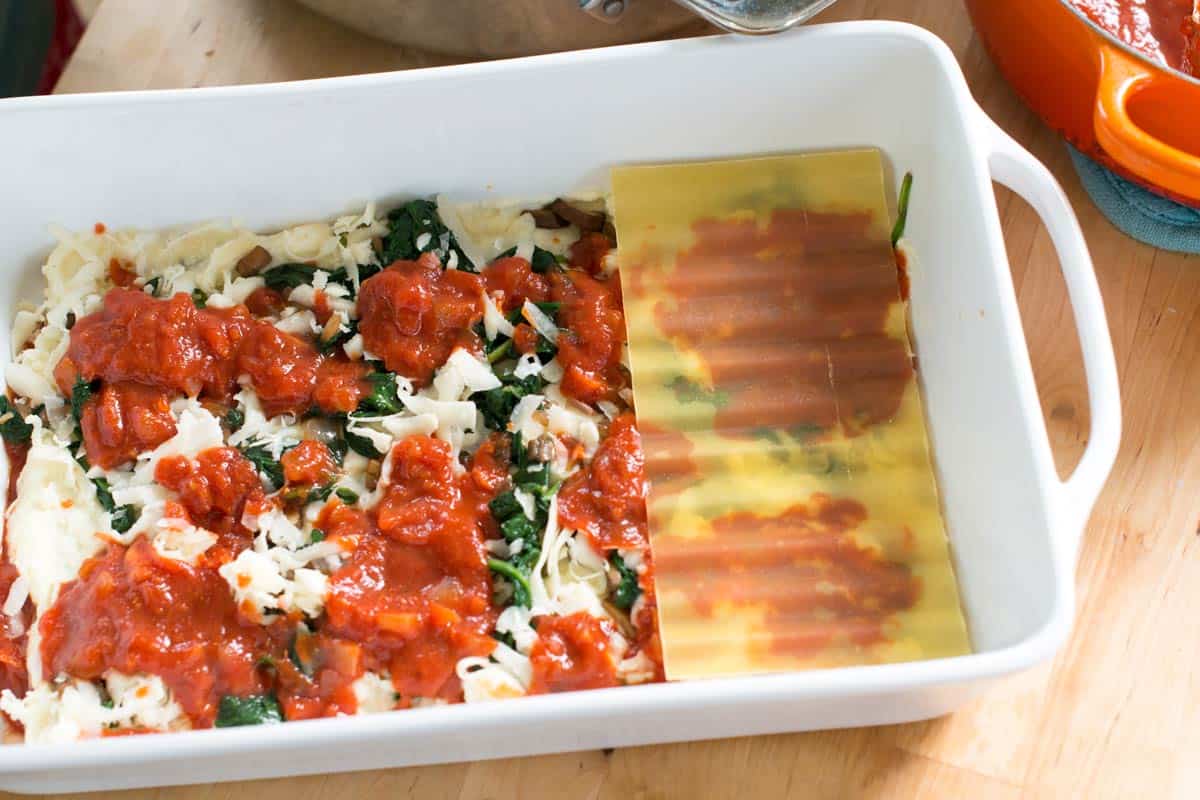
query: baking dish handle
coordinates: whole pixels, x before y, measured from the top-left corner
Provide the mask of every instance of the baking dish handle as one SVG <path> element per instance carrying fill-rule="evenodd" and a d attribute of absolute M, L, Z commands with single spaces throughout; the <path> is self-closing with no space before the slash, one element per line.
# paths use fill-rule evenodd
<path fill-rule="evenodd" d="M 1095 502 L 1115 462 L 1121 431 L 1121 413 L 1117 370 L 1104 308 L 1087 245 L 1074 212 L 1064 192 L 1048 169 L 980 111 L 991 176 L 1027 200 L 1044 222 L 1058 255 L 1077 329 L 1084 363 L 1090 408 L 1091 428 L 1084 454 L 1070 477 L 1055 487 L 1054 510 L 1072 537 L 1068 543 L 1070 556 L 1075 557 L 1083 530 Z"/>

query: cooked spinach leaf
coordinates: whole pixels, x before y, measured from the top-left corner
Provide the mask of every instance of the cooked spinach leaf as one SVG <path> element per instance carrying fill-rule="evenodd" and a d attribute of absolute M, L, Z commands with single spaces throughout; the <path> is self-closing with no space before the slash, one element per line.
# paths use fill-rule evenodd
<path fill-rule="evenodd" d="M 305 498 L 305 504 L 326 501 L 332 493 L 335 485 L 331 482 L 321 486 L 314 486 L 309 489 Z"/>
<path fill-rule="evenodd" d="M 0 435 L 4 442 L 11 445 L 21 445 L 30 443 L 33 429 L 32 425 L 26 422 L 17 410 L 12 405 L 7 397 L 0 395 Z"/>
<path fill-rule="evenodd" d="M 385 454 L 380 452 L 369 438 L 355 434 L 347 430 L 345 433 L 345 441 L 350 450 L 368 459 L 379 459 L 383 458 Z"/>
<path fill-rule="evenodd" d="M 531 603 L 531 589 L 528 576 L 516 567 L 508 562 L 495 558 L 489 558 L 487 563 L 491 570 L 509 580 L 513 588 L 513 603 L 519 606 L 529 607 Z"/>
<path fill-rule="evenodd" d="M 636 571 L 627 565 L 619 553 L 613 552 L 610 556 L 610 562 L 617 571 L 620 577 L 619 582 L 612 592 L 612 600 L 614 605 L 623 610 L 628 611 L 637 599 L 641 592 Z"/>
<path fill-rule="evenodd" d="M 350 320 L 348 325 L 341 326 L 335 335 L 329 338 L 319 337 L 317 343 L 317 349 L 322 355 L 327 355 L 336 351 L 346 342 L 358 333 L 358 324 L 357 320 Z"/>
<path fill-rule="evenodd" d="M 498 520 L 505 520 L 518 514 L 524 513 L 513 491 L 508 491 L 498 495 L 489 502 L 489 508 L 493 516 Z"/>
<path fill-rule="evenodd" d="M 541 502 L 540 495 L 542 489 L 528 482 L 522 483 L 522 476 L 527 470 L 525 451 L 519 432 L 513 436 L 511 451 L 517 470 L 514 483 L 523 491 L 533 490 L 537 499 L 535 519 L 529 519 L 517 497 L 515 491 L 507 491 L 498 495 L 490 501 L 489 508 L 510 548 L 510 556 L 504 560 L 492 558 L 488 564 L 494 572 L 508 579 L 513 585 L 513 602 L 528 607 L 531 602 L 528 579 L 540 556 L 541 538 L 548 522 L 548 502 Z M 548 477 L 537 479 L 543 484 L 548 484 L 549 469 L 544 471 Z"/>
<path fill-rule="evenodd" d="M 99 379 L 89 382 L 84 380 L 82 375 L 77 375 L 71 393 L 70 401 L 71 415 L 78 428 L 81 423 L 83 409 L 86 404 L 100 387 Z"/>
<path fill-rule="evenodd" d="M 891 234 L 891 243 L 894 248 L 904 234 L 906 228 L 908 212 L 913 181 L 913 176 L 911 172 L 904 174 L 899 194 L 897 206 L 898 216 Z"/>
<path fill-rule="evenodd" d="M 524 378 L 517 378 L 511 375 L 499 375 L 502 386 L 482 392 L 475 393 L 470 398 L 476 405 L 484 417 L 485 424 L 495 430 L 504 430 L 513 411 L 520 399 L 530 394 L 536 394 L 544 388 L 545 382 L 540 375 L 531 375 Z"/>
<path fill-rule="evenodd" d="M 286 263 L 270 268 L 262 273 L 267 288 L 282 293 L 302 285 L 311 283 L 316 267 L 308 264 L 296 263 Z"/>
<path fill-rule="evenodd" d="M 563 262 L 560 258 L 549 251 L 539 247 L 535 246 L 530 261 L 531 269 L 538 273 L 544 273 L 552 269 L 557 269 Z M 494 261 L 515 256 L 518 248 L 514 246 L 495 256 Z"/>
<path fill-rule="evenodd" d="M 470 272 L 477 271 L 475 266 L 465 254 L 438 214 L 435 201 L 417 198 L 391 211 L 387 216 L 389 231 L 383 240 L 381 263 L 389 264 L 397 260 L 414 260 L 423 252 L 434 252 L 445 265 L 449 264 L 452 252 L 456 255 L 456 268 Z"/>
<path fill-rule="evenodd" d="M 553 253 L 535 246 L 531 259 L 531 267 L 534 272 L 541 273 L 545 273 L 550 270 L 558 268 L 559 262 Z"/>
<path fill-rule="evenodd" d="M 361 400 L 356 413 L 389 415 L 402 412 L 404 407 L 399 394 L 396 374 L 384 371 L 371 372 L 367 377 L 372 387 L 372 393 Z"/>
<path fill-rule="evenodd" d="M 202 309 L 206 307 L 207 299 L 208 295 L 200 289 L 194 289 L 191 293 L 191 297 L 196 308 L 198 309 Z"/>
<path fill-rule="evenodd" d="M 238 447 L 239 451 L 253 464 L 256 469 L 269 483 L 272 490 L 280 488 L 285 482 L 282 464 L 271 453 L 266 444 L 252 440 Z"/>
<path fill-rule="evenodd" d="M 264 694 L 241 697 L 227 695 L 221 698 L 215 723 L 217 728 L 265 724 L 283 723 L 283 715 L 281 707 L 273 695 Z"/>
<path fill-rule="evenodd" d="M 140 516 L 140 511 L 137 507 L 127 504 L 115 508 L 111 513 L 111 524 L 114 530 L 119 533 L 125 533 L 135 524 Z"/>
<path fill-rule="evenodd" d="M 241 428 L 245 421 L 245 416 L 244 412 L 237 408 L 232 408 L 224 415 L 224 420 L 231 433 L 235 432 Z"/>

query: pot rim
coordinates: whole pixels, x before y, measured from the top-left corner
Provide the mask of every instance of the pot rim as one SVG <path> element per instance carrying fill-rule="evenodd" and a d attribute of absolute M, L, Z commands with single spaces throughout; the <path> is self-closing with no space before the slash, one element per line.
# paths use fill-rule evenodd
<path fill-rule="evenodd" d="M 1070 0 L 1058 0 L 1065 7 L 1095 33 L 1107 40 L 1110 45 L 1114 46 L 1135 59 L 1161 72 L 1167 73 L 1174 77 L 1200 87 L 1200 77 L 1190 75 L 1182 70 L 1157 60 L 1138 50 L 1095 22 Z"/>

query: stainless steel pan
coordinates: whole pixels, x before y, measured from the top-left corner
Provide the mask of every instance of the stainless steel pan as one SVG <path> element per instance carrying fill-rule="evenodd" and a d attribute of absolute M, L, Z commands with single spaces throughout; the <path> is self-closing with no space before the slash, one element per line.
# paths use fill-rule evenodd
<path fill-rule="evenodd" d="M 398 44 L 428 51 L 468 57 L 505 57 L 622 44 L 665 36 L 682 31 L 691 22 L 700 30 L 699 17 L 729 31 L 754 34 L 776 32 L 808 20 L 836 0 L 491 0 L 299 0 L 302 4 L 360 31 Z"/>

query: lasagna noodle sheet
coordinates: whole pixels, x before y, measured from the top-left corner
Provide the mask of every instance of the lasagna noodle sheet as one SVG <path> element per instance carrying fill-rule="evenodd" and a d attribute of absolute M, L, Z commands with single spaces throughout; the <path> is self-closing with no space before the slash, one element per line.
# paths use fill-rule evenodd
<path fill-rule="evenodd" d="M 730 161 L 616 168 L 612 178 L 632 371 L 650 484 L 649 513 L 666 673 L 673 679 L 933 658 L 967 653 L 969 644 L 939 504 L 889 232 L 881 156 L 876 149 Z"/>

